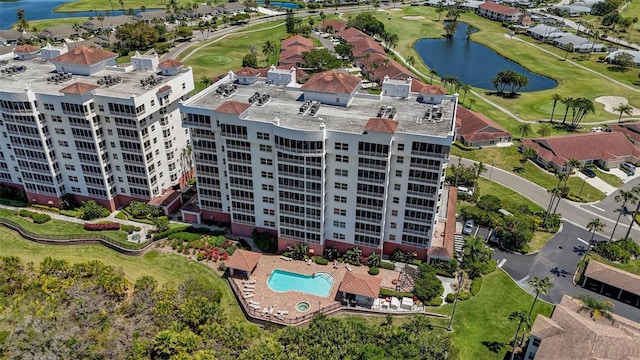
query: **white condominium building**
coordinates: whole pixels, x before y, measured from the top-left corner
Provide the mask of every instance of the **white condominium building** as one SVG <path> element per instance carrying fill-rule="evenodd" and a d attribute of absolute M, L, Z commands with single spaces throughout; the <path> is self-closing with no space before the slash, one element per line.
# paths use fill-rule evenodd
<path fill-rule="evenodd" d="M 427 84 L 418 92 L 411 92 L 412 80 L 384 80 L 381 94 L 372 94 L 360 87 L 360 78 L 334 70 L 316 74 L 303 85 L 296 84 L 295 70 L 272 68 L 266 73 L 247 68 L 228 75 L 181 105 L 183 126 L 190 129 L 198 191 L 198 202 L 182 208 L 184 219 L 192 222 L 211 221 L 230 222 L 234 234 L 249 236 L 254 228 L 276 234 L 280 251 L 295 243 L 304 242 L 318 254 L 327 246 L 335 246 L 342 251 L 355 246 L 362 248 L 365 255 L 374 251 L 389 253 L 397 248 L 417 252 L 423 259 L 429 248 L 435 224 L 444 214 L 439 214 L 445 171 L 454 137 L 457 96 L 438 95 Z"/>
<path fill-rule="evenodd" d="M 116 64 L 117 54 L 100 49 L 82 46 L 69 50 L 65 47 L 48 46 L 42 49 L 29 45 L 15 47 L 16 59 L 4 60 L 0 66 L 0 181 L 24 189 L 29 202 L 58 205 L 60 197 L 65 194 L 72 194 L 79 200 L 93 199 L 111 210 L 128 204 L 133 199 L 147 201 L 183 184 L 191 174 L 191 163 L 186 151 L 189 139 L 188 130 L 182 128 L 178 105 L 194 87 L 191 68 L 182 69 L 182 63 L 172 60 L 160 62 L 157 56 L 136 55 L 131 58 L 131 65 L 121 66 Z"/>

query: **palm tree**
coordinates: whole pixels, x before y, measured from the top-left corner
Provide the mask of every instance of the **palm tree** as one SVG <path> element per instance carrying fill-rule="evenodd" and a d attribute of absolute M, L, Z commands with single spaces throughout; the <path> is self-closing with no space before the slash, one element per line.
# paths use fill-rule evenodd
<path fill-rule="evenodd" d="M 101 14 L 97 16 L 97 20 L 100 21 L 101 26 L 101 30 L 102 30 L 104 26 L 103 27 L 103 22 L 105 18 L 104 15 Z"/>
<path fill-rule="evenodd" d="M 540 294 L 546 294 L 550 289 L 554 287 L 554 284 L 550 281 L 549 277 L 541 278 L 535 277 L 527 282 L 529 285 L 534 288 L 536 294 L 532 305 L 530 309 L 528 314 L 528 318 L 530 318 L 533 311 L 535 305 Z"/>
<path fill-rule="evenodd" d="M 565 62 L 567 58 L 569 52 L 573 52 L 574 50 L 574 45 L 572 43 L 568 43 L 570 44 L 567 44 L 566 49 L 565 47 L 566 53 L 564 59 Z"/>
<path fill-rule="evenodd" d="M 124 4 L 124 0 L 119 0 L 119 3 L 121 6 L 123 14 L 125 13 Z"/>
<path fill-rule="evenodd" d="M 414 62 L 415 64 L 415 59 L 413 55 L 409 56 L 406 60 L 406 63 L 410 66 L 408 67 L 413 67 Z"/>
<path fill-rule="evenodd" d="M 562 123 L 564 125 L 566 121 L 569 110 L 575 107 L 575 99 L 571 97 L 564 97 L 561 101 L 565 106 L 565 112 Z"/>
<path fill-rule="evenodd" d="M 387 41 L 388 47 L 393 48 L 395 48 L 398 44 L 399 40 L 399 36 L 397 34 L 393 33 L 389 35 Z"/>
<path fill-rule="evenodd" d="M 632 228 L 635 221 L 634 221 L 637 214 L 640 209 L 640 186 L 635 186 L 629 191 L 631 191 L 638 197 L 637 204 L 635 210 L 632 214 L 632 220 L 630 223 L 625 236 L 624 239 L 628 239 Z"/>
<path fill-rule="evenodd" d="M 639 200 L 634 191 L 626 191 L 621 189 L 618 194 L 614 198 L 617 203 L 620 203 L 619 215 L 618 216 L 610 237 L 609 242 L 611 242 L 623 212 L 624 212 L 627 204 L 635 204 Z"/>
<path fill-rule="evenodd" d="M 592 233 L 592 235 L 590 241 L 593 241 L 595 234 L 596 231 L 602 231 L 606 226 L 606 224 L 602 222 L 599 218 L 594 218 L 588 223 L 586 228 Z"/>
<path fill-rule="evenodd" d="M 80 35 L 79 34 L 81 27 L 79 24 L 75 23 L 72 24 L 72 29 L 76 32 L 76 36 L 79 38 Z"/>
<path fill-rule="evenodd" d="M 469 109 L 471 110 L 473 105 L 476 103 L 476 99 L 472 98 L 470 98 L 469 103 Z"/>
<path fill-rule="evenodd" d="M 556 93 L 552 95 L 551 98 L 553 102 L 553 106 L 551 115 L 550 122 L 553 123 L 553 118 L 556 106 L 558 101 L 562 101 L 563 99 L 563 98 L 560 94 Z"/>
<path fill-rule="evenodd" d="M 463 95 L 462 104 L 463 102 L 464 104 L 467 93 L 467 92 L 471 90 L 471 86 L 468 84 L 463 84 L 462 83 L 461 88 L 463 91 Z"/>
<path fill-rule="evenodd" d="M 574 111 L 572 115 L 571 129 L 575 130 L 579 125 L 586 115 L 590 113 L 595 113 L 595 107 L 592 100 L 584 97 L 579 97 L 581 98 L 576 99 L 575 104 Z"/>
<path fill-rule="evenodd" d="M 436 77 L 438 75 L 436 70 L 434 69 L 430 69 L 430 84 L 434 83 L 433 82 L 433 78 L 435 74 Z"/>
<path fill-rule="evenodd" d="M 268 40 L 266 40 L 263 44 L 261 49 L 266 58 L 267 63 L 269 59 L 269 56 L 275 52 L 275 46 L 272 41 Z"/>
<path fill-rule="evenodd" d="M 517 344 L 520 331 L 523 325 L 528 328 L 530 322 L 529 318 L 524 310 L 521 310 L 512 312 L 509 316 L 509 320 L 519 323 L 514 337 L 511 355 L 510 359 L 513 360 L 515 356 L 515 349 Z"/>
<path fill-rule="evenodd" d="M 208 87 L 211 83 L 211 79 L 210 79 L 205 75 L 203 75 L 200 80 L 200 82 L 204 84 L 205 87 Z"/>
<path fill-rule="evenodd" d="M 531 148 L 527 148 L 526 150 L 522 152 L 521 162 L 522 166 L 522 169 L 524 169 L 525 165 L 528 160 L 529 159 L 537 155 L 537 153 L 535 149 Z"/>
<path fill-rule="evenodd" d="M 479 236 L 467 236 L 464 240 L 463 253 L 464 251 L 465 261 L 468 259 L 472 262 L 476 262 L 483 261 L 488 254 L 486 245 L 483 238 Z"/>
<path fill-rule="evenodd" d="M 487 171 L 487 169 L 486 165 L 482 162 L 476 162 L 478 163 L 474 163 L 473 167 L 475 174 L 474 185 L 474 189 L 477 189 L 478 185 L 478 180 L 481 174 Z"/>
<path fill-rule="evenodd" d="M 565 163 L 564 166 L 569 166 L 569 169 L 568 174 L 570 175 L 572 174 L 574 169 L 580 167 L 581 164 L 580 161 L 574 158 L 570 158 L 572 159 L 568 159 Z M 568 179 L 568 177 L 566 181 L 565 179 L 565 184 Z"/>
<path fill-rule="evenodd" d="M 517 128 L 521 133 L 521 140 L 523 140 L 525 136 L 526 136 L 530 135 L 532 131 L 532 127 L 531 124 L 524 122 L 526 123 L 521 123 Z"/>
<path fill-rule="evenodd" d="M 633 107 L 628 104 L 624 103 L 620 103 L 617 107 L 613 108 L 613 110 L 619 112 L 619 117 L 618 122 L 620 124 L 623 113 L 628 116 L 631 116 L 633 113 Z"/>
<path fill-rule="evenodd" d="M 609 320 L 614 324 L 614 319 L 612 315 L 614 304 L 609 301 L 599 301 L 595 298 L 591 296 L 582 294 L 579 294 L 574 297 L 580 301 L 580 305 L 578 309 L 578 313 L 587 311 L 591 317 L 594 321 L 601 317 Z"/>

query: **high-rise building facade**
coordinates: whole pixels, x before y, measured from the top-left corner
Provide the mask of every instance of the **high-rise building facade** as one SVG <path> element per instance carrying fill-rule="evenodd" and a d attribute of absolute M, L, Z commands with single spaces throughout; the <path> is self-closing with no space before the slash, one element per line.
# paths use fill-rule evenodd
<path fill-rule="evenodd" d="M 188 129 L 182 128 L 178 105 L 194 87 L 192 70 L 173 60 L 159 62 L 157 55 L 136 55 L 131 58 L 131 64 L 125 66 L 116 64 L 117 54 L 97 48 L 81 47 L 69 50 L 65 47 L 48 46 L 42 49 L 29 45 L 22 45 L 13 50 L 16 58 L 3 61 L 0 68 L 0 181 L 24 189 L 29 202 L 58 205 L 61 195 L 72 194 L 79 200 L 93 199 L 111 210 L 126 205 L 133 199 L 147 201 L 174 187 L 183 185 L 192 172 L 188 150 L 189 138 Z"/>
<path fill-rule="evenodd" d="M 334 70 L 317 74 L 301 86 L 296 83 L 295 70 L 272 68 L 265 74 L 249 67 L 228 75 L 181 105 L 183 126 L 190 129 L 198 191 L 198 203 L 183 209 L 184 220 L 196 222 L 213 220 L 231 223 L 234 235 L 249 236 L 254 228 L 276 234 L 280 250 L 298 242 L 305 242 L 317 253 L 327 246 L 337 246 L 341 251 L 358 245 L 367 254 L 376 251 L 391 252 L 397 248 L 414 251 L 423 256 L 428 249 L 439 214 L 445 172 L 454 135 L 457 95 L 447 96 L 427 85 L 412 92 L 412 80 L 384 80 L 381 94 L 372 94 L 362 88 L 360 78 Z"/>

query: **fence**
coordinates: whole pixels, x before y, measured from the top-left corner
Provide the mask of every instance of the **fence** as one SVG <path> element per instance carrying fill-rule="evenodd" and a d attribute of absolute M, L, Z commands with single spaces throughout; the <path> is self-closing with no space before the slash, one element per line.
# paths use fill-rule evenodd
<path fill-rule="evenodd" d="M 263 314 L 260 310 L 256 310 L 250 307 L 248 301 L 242 297 L 242 293 L 240 289 L 233 279 L 229 278 L 228 280 L 232 289 L 236 295 L 245 313 L 250 317 L 257 320 L 271 322 L 271 323 L 287 325 L 300 325 L 312 319 L 317 313 L 330 313 L 343 307 L 338 303 L 329 306 L 323 307 L 318 310 L 304 314 L 304 315 L 293 317 L 276 315 L 272 314 Z"/>
<path fill-rule="evenodd" d="M 19 233 L 24 238 L 39 243 L 60 245 L 81 244 L 100 244 L 114 250 L 126 255 L 133 255 L 135 256 L 142 255 L 152 243 L 149 241 L 138 244 L 128 244 L 119 242 L 102 234 L 67 235 L 41 234 L 30 231 L 25 229 L 20 225 L 10 220 L 0 218 L 0 225 L 4 226 Z"/>

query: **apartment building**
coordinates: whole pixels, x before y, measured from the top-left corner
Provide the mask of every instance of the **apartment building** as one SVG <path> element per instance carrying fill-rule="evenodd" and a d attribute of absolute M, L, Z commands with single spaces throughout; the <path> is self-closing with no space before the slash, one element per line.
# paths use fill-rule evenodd
<path fill-rule="evenodd" d="M 116 65 L 117 54 L 100 49 L 81 46 L 71 50 L 64 47 L 48 46 L 42 49 L 27 44 L 14 48 L 16 58 L 0 63 L 0 181 L 24 189 L 30 202 L 57 205 L 62 194 L 72 194 L 79 200 L 93 199 L 111 210 L 126 205 L 133 199 L 147 201 L 185 183 L 191 174 L 191 163 L 186 150 L 189 139 L 188 129 L 182 129 L 178 105 L 194 87 L 192 70 L 173 60 L 159 62 L 158 57 L 137 54 L 131 58 L 131 65 Z"/>
<path fill-rule="evenodd" d="M 232 223 L 232 233 L 249 237 L 254 228 L 277 234 L 279 250 L 303 241 L 318 254 L 329 244 L 343 250 L 357 246 L 366 254 L 376 251 L 392 252 L 397 248 L 414 251 L 425 259 L 437 219 L 447 216 L 439 213 L 442 200 L 444 175 L 454 137 L 457 96 L 411 93 L 412 79 L 398 80 L 384 79 L 381 94 L 371 94 L 360 87 L 360 78 L 333 70 L 314 75 L 303 85 L 296 84 L 296 70 L 271 67 L 265 77 L 245 69 L 227 75 L 204 91 L 181 104 L 183 126 L 190 129 L 198 188 L 198 203 L 188 204 L 182 211 L 185 220 L 195 222 L 215 220 Z"/>

